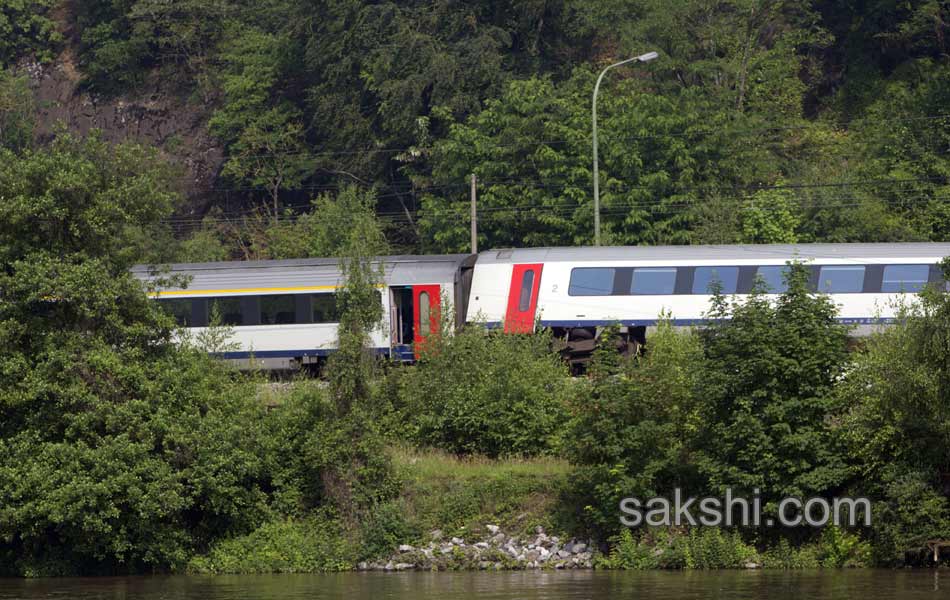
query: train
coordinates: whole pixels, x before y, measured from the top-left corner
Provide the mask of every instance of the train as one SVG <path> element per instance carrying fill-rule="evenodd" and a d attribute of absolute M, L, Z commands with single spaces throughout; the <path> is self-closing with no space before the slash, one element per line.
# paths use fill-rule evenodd
<path fill-rule="evenodd" d="M 579 365 L 588 359 L 605 327 L 616 326 L 619 350 L 632 353 L 645 343 L 648 332 L 663 317 L 676 326 L 701 326 L 707 319 L 714 282 L 726 296 L 747 296 L 758 278 L 770 295 L 784 292 L 784 274 L 792 262 L 802 262 L 809 271 L 811 290 L 827 294 L 838 307 L 840 322 L 853 325 L 858 336 L 894 319 L 899 301 L 931 284 L 946 286 L 939 263 L 950 254 L 950 243 L 911 243 L 584 247 L 496 249 L 474 254 L 383 256 L 374 260 L 382 275 L 378 290 L 384 316 L 381 326 L 370 334 L 374 352 L 398 361 L 415 361 L 424 342 L 441 328 L 441 315 L 454 315 L 454 327 L 476 322 L 511 333 L 532 333 L 538 328 L 551 329 L 567 361 Z M 212 314 L 233 330 L 232 347 L 220 354 L 225 358 L 268 370 L 319 367 L 336 348 L 338 320 L 336 292 L 344 283 L 339 258 L 171 264 L 160 281 L 153 266 L 136 266 L 132 273 L 148 285 L 154 298 L 182 327 L 197 333 L 208 327 Z M 167 284 L 167 275 L 183 276 L 184 285 Z"/>

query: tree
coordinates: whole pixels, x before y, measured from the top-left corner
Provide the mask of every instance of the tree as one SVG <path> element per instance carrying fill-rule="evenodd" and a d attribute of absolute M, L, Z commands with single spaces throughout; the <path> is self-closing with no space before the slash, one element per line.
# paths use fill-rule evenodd
<path fill-rule="evenodd" d="M 28 81 L 25 77 L 17 76 L 6 70 L 0 69 L 0 147 L 5 147 L 16 152 L 30 146 L 33 141 L 34 119 L 34 105 L 32 92 L 29 87 Z"/>
<path fill-rule="evenodd" d="M 55 4 L 54 0 L 0 0 L 0 68 L 7 67 L 23 54 L 30 52 L 35 53 L 37 59 L 45 63 L 52 59 L 57 44 L 62 41 L 62 35 L 58 32 L 55 22 L 50 18 L 49 11 Z"/>
<path fill-rule="evenodd" d="M 860 492 L 876 499 L 874 528 L 875 546 L 879 560 L 890 563 L 903 562 L 906 552 L 920 551 L 927 540 L 950 537 L 950 460 L 945 450 L 950 441 L 950 294 L 934 286 L 905 304 L 896 323 L 872 336 L 856 354 L 853 367 L 838 390 L 842 400 L 837 432 L 847 443 L 860 470 Z M 950 275 L 950 261 L 943 262 L 945 276 Z"/>
<path fill-rule="evenodd" d="M 677 332 L 669 321 L 661 321 L 654 335 L 650 336 L 648 351 L 631 359 L 619 359 L 610 332 L 603 336 L 591 368 L 589 393 L 578 394 L 573 406 L 569 433 L 565 437 L 565 452 L 574 467 L 572 488 L 577 506 L 584 507 L 583 521 L 605 538 L 620 529 L 618 506 L 622 498 L 672 497 L 675 487 L 688 489 L 691 496 L 706 488 L 691 458 L 697 432 L 701 425 L 700 405 L 703 358 L 699 338 L 692 332 Z"/>
<path fill-rule="evenodd" d="M 827 297 L 809 292 L 807 268 L 793 263 L 786 276 L 787 290 L 772 304 L 759 283 L 747 300 L 730 302 L 717 295 L 708 316 L 713 323 L 701 331 L 705 358 L 703 377 L 704 398 L 700 419 L 703 424 L 697 463 L 714 492 L 721 493 L 730 486 L 734 495 L 760 489 L 765 504 L 789 496 L 803 497 L 832 493 L 848 482 L 851 472 L 842 443 L 829 424 L 836 409 L 834 386 L 848 365 L 847 328 L 836 322 L 836 307 Z"/>
<path fill-rule="evenodd" d="M 82 140 L 60 134 L 47 149 L 25 151 L 21 156 L 0 148 L 0 342 L 5 346 L 0 361 L 0 563 L 8 574 L 48 575 L 166 569 L 184 564 L 191 554 L 220 537 L 249 530 L 266 514 L 270 481 L 262 409 L 249 388 L 234 384 L 227 372 L 203 352 L 174 343 L 174 324 L 149 298 L 128 269 L 142 256 L 135 243 L 171 212 L 174 201 L 153 154 L 135 146 L 112 147 L 95 136 Z"/>
<path fill-rule="evenodd" d="M 312 173 L 313 163 L 304 143 L 304 128 L 300 111 L 289 102 L 275 97 L 274 93 L 289 58 L 288 40 L 278 35 L 265 33 L 252 27 L 233 27 L 231 37 L 221 57 L 225 64 L 221 80 L 225 100 L 222 107 L 215 112 L 209 123 L 210 130 L 228 145 L 228 157 L 222 173 L 235 181 L 263 188 L 267 193 L 273 209 L 275 223 L 280 215 L 280 195 L 283 190 L 297 188 Z"/>
<path fill-rule="evenodd" d="M 376 258 L 386 250 L 378 223 L 373 220 L 355 220 L 352 227 L 343 232 L 344 242 L 335 255 L 340 258 L 342 285 L 337 292 L 337 304 L 340 317 L 337 348 L 326 366 L 329 383 L 327 397 L 316 395 L 308 399 L 298 436 L 300 447 L 299 477 L 307 483 L 307 500 L 313 504 L 328 503 L 334 506 L 352 523 L 376 504 L 391 497 L 397 490 L 396 480 L 378 427 L 371 386 L 377 358 L 369 343 L 370 332 L 381 324 L 383 314 L 379 289 L 383 266 Z M 375 203 L 374 192 L 348 187 L 340 192 L 335 202 L 359 210 Z"/>

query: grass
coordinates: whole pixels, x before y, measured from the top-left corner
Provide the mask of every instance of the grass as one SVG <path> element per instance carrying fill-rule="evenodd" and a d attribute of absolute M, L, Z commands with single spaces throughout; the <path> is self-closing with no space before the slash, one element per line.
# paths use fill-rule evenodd
<path fill-rule="evenodd" d="M 408 530 L 415 532 L 415 542 L 428 542 L 428 533 L 438 528 L 447 536 L 458 536 L 472 541 L 489 537 L 485 524 L 499 525 L 507 533 L 514 535 L 529 535 L 538 525 L 553 533 L 564 533 L 570 518 L 561 512 L 560 498 L 571 468 L 565 461 L 553 458 L 505 459 L 495 460 L 482 457 L 460 458 L 438 450 L 420 450 L 394 446 L 390 451 L 394 463 L 404 482 L 404 489 L 392 512 L 402 515 Z"/>

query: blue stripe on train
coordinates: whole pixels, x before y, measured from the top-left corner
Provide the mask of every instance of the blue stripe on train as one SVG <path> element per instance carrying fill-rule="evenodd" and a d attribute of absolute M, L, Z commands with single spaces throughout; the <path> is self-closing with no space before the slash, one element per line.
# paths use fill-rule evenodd
<path fill-rule="evenodd" d="M 220 358 L 239 360 L 254 358 L 279 358 L 324 357 L 329 356 L 335 350 L 331 349 L 289 349 L 285 350 L 247 352 L 245 351 L 219 353 Z M 655 319 L 640 319 L 636 320 L 578 320 L 540 321 L 540 327 L 600 327 L 612 325 L 633 326 L 654 326 L 661 320 Z M 410 346 L 400 345 L 391 349 L 387 347 L 378 347 L 373 349 L 376 354 L 387 356 L 391 355 L 398 360 L 414 360 L 414 352 Z M 896 319 L 890 318 L 838 318 L 839 323 L 849 325 L 876 325 L 893 323 Z M 675 326 L 695 326 L 710 323 L 712 319 L 672 319 L 671 323 Z M 502 322 L 489 322 L 484 325 L 489 328 L 502 328 Z"/>
<path fill-rule="evenodd" d="M 274 358 L 326 357 L 333 353 L 336 349 L 288 349 L 284 350 L 260 351 L 238 351 L 218 353 L 218 357 L 231 360 L 241 360 L 253 358 L 263 359 Z M 408 346 L 397 346 L 391 349 L 387 347 L 379 347 L 371 349 L 378 355 L 389 356 L 391 353 L 394 358 L 401 360 L 414 360 L 413 350 Z"/>
<path fill-rule="evenodd" d="M 575 320 L 541 320 L 538 324 L 542 327 L 560 327 L 564 328 L 575 327 L 600 327 L 612 325 L 633 326 L 655 326 L 662 320 L 656 319 L 612 320 L 587 320 L 577 319 Z M 839 323 L 847 325 L 866 325 L 889 324 L 894 322 L 894 318 L 883 318 L 864 317 L 860 318 L 842 318 L 836 319 Z M 711 323 L 714 319 L 670 319 L 671 324 L 675 326 L 696 326 Z M 487 328 L 499 328 L 503 327 L 503 322 L 490 322 L 485 324 Z"/>

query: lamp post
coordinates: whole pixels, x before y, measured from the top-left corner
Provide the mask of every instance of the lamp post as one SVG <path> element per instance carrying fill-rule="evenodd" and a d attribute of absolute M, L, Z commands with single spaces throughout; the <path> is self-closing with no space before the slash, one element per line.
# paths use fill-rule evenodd
<path fill-rule="evenodd" d="M 598 154 L 597 123 L 597 100 L 599 88 L 604 75 L 611 69 L 632 62 L 648 62 L 658 57 L 658 52 L 649 52 L 645 54 L 627 59 L 607 66 L 600 74 L 596 82 L 593 94 L 592 107 L 593 141 L 593 181 L 594 203 L 594 230 L 595 246 L 600 246 L 600 212 L 599 189 Z"/>

